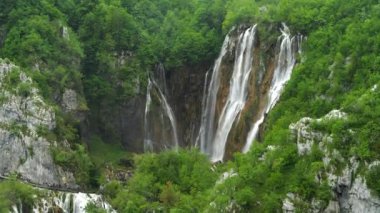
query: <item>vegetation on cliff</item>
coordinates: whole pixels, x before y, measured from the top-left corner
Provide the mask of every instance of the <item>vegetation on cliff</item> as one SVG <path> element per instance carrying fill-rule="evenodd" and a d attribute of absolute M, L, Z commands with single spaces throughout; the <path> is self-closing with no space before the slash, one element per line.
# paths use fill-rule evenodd
<path fill-rule="evenodd" d="M 14 176 L 9 180 L 7 180 L 0 182 L 0 212 L 9 212 L 9 211 L 12 207 L 13 206 L 22 206 L 23 210 L 30 210 L 33 208 L 34 202 L 38 199 L 40 195 L 38 191 L 27 185 L 19 182 L 17 180 Z"/>

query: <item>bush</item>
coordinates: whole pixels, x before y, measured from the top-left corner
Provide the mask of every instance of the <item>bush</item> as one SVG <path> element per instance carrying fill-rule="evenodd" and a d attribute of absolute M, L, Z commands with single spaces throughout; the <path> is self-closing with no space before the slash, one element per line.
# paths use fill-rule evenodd
<path fill-rule="evenodd" d="M 58 148 L 53 148 L 52 150 L 54 162 L 59 165 L 73 172 L 77 183 L 85 187 L 90 187 L 88 186 L 96 187 L 98 186 L 97 181 L 98 174 L 97 173 L 86 150 L 85 150 L 84 146 L 80 145 L 76 145 L 74 150 Z"/>
<path fill-rule="evenodd" d="M 31 92 L 32 86 L 28 83 L 21 83 L 18 85 L 18 89 L 17 91 L 18 95 L 23 97 L 26 98 L 31 94 Z"/>
<path fill-rule="evenodd" d="M 178 152 L 172 151 L 168 151 L 158 154 L 145 154 L 135 157 L 136 167 L 133 177 L 129 180 L 127 185 L 124 187 L 115 183 L 111 183 L 106 186 L 107 196 L 112 198 L 112 202 L 119 211 L 145 211 L 154 210 L 161 211 L 164 209 L 173 209 L 186 211 L 190 205 L 194 212 L 200 211 L 208 202 L 206 198 L 206 191 L 213 187 L 218 175 L 210 170 L 211 165 L 207 157 L 196 150 L 181 150 Z"/>
<path fill-rule="evenodd" d="M 9 211 L 13 205 L 17 205 L 22 204 L 24 210 L 25 209 L 32 209 L 33 206 L 35 201 L 41 197 L 41 195 L 38 191 L 31 187 L 27 185 L 17 181 L 17 180 L 12 178 L 12 179 L 0 182 L 0 212 L 9 212 Z"/>
<path fill-rule="evenodd" d="M 378 166 L 373 166 L 368 172 L 366 176 L 367 183 L 368 187 L 374 191 L 379 197 L 380 195 L 380 165 L 376 165 Z"/>

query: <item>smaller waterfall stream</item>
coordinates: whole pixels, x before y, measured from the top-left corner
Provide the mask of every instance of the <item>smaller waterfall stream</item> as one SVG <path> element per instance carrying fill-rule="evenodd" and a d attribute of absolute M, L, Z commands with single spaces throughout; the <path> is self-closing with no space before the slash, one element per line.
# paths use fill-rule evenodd
<path fill-rule="evenodd" d="M 165 70 L 161 64 L 157 66 L 156 73 L 158 77 L 158 83 L 154 79 L 154 75 L 148 79 L 146 102 L 145 110 L 144 123 L 144 151 L 155 151 L 155 142 L 160 142 L 164 149 L 168 149 L 173 148 L 177 149 L 179 145 L 179 141 L 178 137 L 176 119 L 173 111 L 167 100 L 166 96 L 168 92 L 167 91 L 165 76 Z M 156 123 L 154 115 L 156 113 L 159 115 L 159 123 Z M 158 107 L 156 112 L 151 108 L 157 107 L 154 101 L 158 101 Z M 168 131 L 172 138 L 168 138 Z M 166 124 L 168 119 L 169 127 Z M 156 130 L 160 128 L 160 131 Z"/>
<path fill-rule="evenodd" d="M 144 123 L 144 151 L 153 151 L 153 144 L 151 132 L 149 126 L 149 114 L 152 100 L 151 97 L 152 83 L 150 79 L 148 79 L 147 91 L 145 108 Z"/>
<path fill-rule="evenodd" d="M 253 125 L 247 137 L 245 147 L 244 145 L 243 151 L 244 153 L 248 151 L 253 141 L 257 137 L 259 130 L 260 125 L 264 122 L 265 116 L 275 105 L 279 99 L 282 91 L 287 81 L 290 79 L 292 71 L 296 61 L 295 57 L 296 55 L 296 50 L 300 44 L 300 39 L 297 39 L 297 37 L 291 37 L 290 32 L 287 26 L 283 23 L 283 29 L 280 30 L 282 34 L 279 38 L 280 44 L 279 52 L 277 57 L 277 61 L 273 76 L 268 94 L 268 100 L 265 107 L 261 113 L 260 117 Z"/>

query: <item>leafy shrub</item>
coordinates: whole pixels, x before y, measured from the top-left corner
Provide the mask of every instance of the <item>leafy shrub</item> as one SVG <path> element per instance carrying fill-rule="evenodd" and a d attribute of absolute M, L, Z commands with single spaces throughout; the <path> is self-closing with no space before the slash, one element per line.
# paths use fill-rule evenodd
<path fill-rule="evenodd" d="M 12 206 L 14 205 L 18 205 L 22 204 L 23 208 L 26 209 L 32 209 L 33 206 L 35 201 L 41 197 L 41 195 L 38 191 L 27 185 L 19 182 L 15 179 L 11 179 L 9 180 L 1 181 L 0 184 L 0 212 L 9 212 Z"/>
<path fill-rule="evenodd" d="M 367 183 L 368 187 L 374 191 L 379 197 L 380 195 L 380 165 L 376 165 L 378 166 L 373 166 L 368 172 L 366 176 Z"/>
<path fill-rule="evenodd" d="M 135 161 L 136 167 L 133 177 L 129 180 L 127 185 L 124 187 L 114 183 L 109 183 L 112 185 L 106 187 L 107 195 L 112 198 L 111 202 L 118 210 L 127 212 L 170 209 L 185 210 L 191 207 L 192 211 L 200 211 L 205 204 L 207 206 L 206 191 L 212 187 L 215 183 L 217 175 L 210 170 L 211 165 L 206 156 L 200 153 L 196 150 L 180 150 L 179 152 L 169 151 L 157 154 L 145 154 L 136 157 Z"/>
<path fill-rule="evenodd" d="M 28 83 L 20 83 L 18 86 L 17 92 L 19 96 L 21 96 L 25 98 L 27 98 L 31 93 L 32 86 Z"/>
<path fill-rule="evenodd" d="M 54 162 L 59 165 L 73 172 L 74 175 L 77 182 L 78 183 L 85 187 L 97 187 L 97 175 L 90 158 L 85 150 L 84 146 L 80 145 L 76 145 L 74 150 L 58 148 L 53 148 L 52 151 Z"/>

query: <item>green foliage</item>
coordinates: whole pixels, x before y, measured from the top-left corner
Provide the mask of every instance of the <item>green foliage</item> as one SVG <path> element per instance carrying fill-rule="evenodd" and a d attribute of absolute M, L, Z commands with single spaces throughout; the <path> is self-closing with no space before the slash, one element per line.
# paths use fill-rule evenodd
<path fill-rule="evenodd" d="M 18 92 L 17 90 L 19 96 L 26 98 L 31 94 L 31 88 L 32 90 L 31 84 L 27 83 L 23 83 L 19 84 L 18 88 Z"/>
<path fill-rule="evenodd" d="M 98 137 L 93 137 L 89 146 L 89 152 L 91 157 L 96 165 L 103 167 L 107 165 L 107 164 L 116 165 L 123 159 L 127 159 L 130 158 L 130 154 L 123 150 L 122 146 L 118 144 L 113 143 L 109 144 L 105 143 Z"/>
<path fill-rule="evenodd" d="M 25 208 L 23 209 L 32 209 L 32 207 L 37 199 L 41 197 L 40 193 L 36 190 L 29 186 L 19 182 L 15 179 L 9 179 L 11 180 L 0 181 L 0 212 L 9 212 L 12 206 L 14 205 L 18 205 L 23 204 L 21 205 Z"/>
<path fill-rule="evenodd" d="M 107 211 L 105 209 L 97 207 L 95 203 L 89 203 L 85 208 L 86 213 L 107 213 Z"/>
<path fill-rule="evenodd" d="M 158 154 L 147 154 L 136 156 L 136 167 L 135 172 L 132 178 L 124 188 L 112 182 L 112 186 L 106 186 L 107 191 L 107 195 L 111 198 L 111 202 L 116 209 L 123 212 L 128 212 L 170 209 L 178 211 L 200 211 L 204 205 L 208 205 L 206 198 L 207 192 L 215 183 L 217 175 L 210 170 L 210 163 L 206 157 L 195 150 L 186 151 L 181 149 L 179 152 L 172 151 L 168 151 Z"/>
<path fill-rule="evenodd" d="M 80 145 L 75 145 L 74 149 L 70 149 L 54 148 L 52 150 L 53 158 L 55 163 L 73 172 L 75 177 L 76 181 L 84 187 L 97 187 L 98 183 L 97 184 L 97 179 L 96 172 L 89 156 L 84 146 Z"/>
<path fill-rule="evenodd" d="M 380 194 L 380 181 L 379 183 L 380 177 L 380 167 L 378 164 L 377 166 L 373 166 L 368 172 L 366 178 L 368 187 L 374 191 L 379 197 Z"/>
<path fill-rule="evenodd" d="M 166 185 L 164 185 L 160 194 L 159 197 L 160 202 L 161 202 L 167 207 L 172 207 L 178 202 L 180 193 L 176 190 L 171 182 L 167 182 Z"/>
<path fill-rule="evenodd" d="M 246 23 L 253 23 L 258 20 L 257 19 L 259 13 L 259 9 L 257 4 L 255 1 L 245 0 L 229 0 L 227 3 L 227 13 L 225 19 L 223 23 L 223 27 L 224 31 L 228 31 L 233 26 L 237 24 Z"/>
<path fill-rule="evenodd" d="M 5 128 L 9 130 L 11 134 L 17 137 L 21 137 L 23 135 L 21 134 L 26 135 L 30 134 L 29 133 L 29 130 L 27 126 L 25 125 L 27 124 L 22 124 L 15 122 L 13 122 L 9 125 L 5 125 Z"/>
<path fill-rule="evenodd" d="M 105 143 L 98 137 L 93 137 L 89 145 L 89 154 L 92 162 L 93 162 L 96 169 L 100 173 L 100 177 L 95 177 L 99 183 L 102 184 L 108 183 L 106 176 L 110 171 L 108 170 L 115 171 L 121 171 L 125 172 L 133 166 L 131 162 L 133 161 L 132 157 L 130 153 L 126 152 L 120 144 L 112 143 Z M 108 191 L 107 188 L 114 188 L 113 186 L 118 187 L 112 184 L 108 184 L 105 191 Z M 109 191 L 115 191 L 114 189 Z M 110 197 L 114 197 L 111 194 Z"/>

